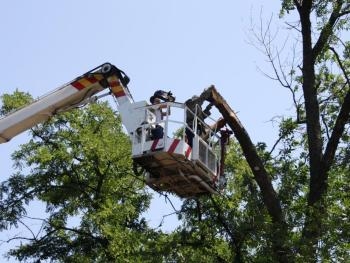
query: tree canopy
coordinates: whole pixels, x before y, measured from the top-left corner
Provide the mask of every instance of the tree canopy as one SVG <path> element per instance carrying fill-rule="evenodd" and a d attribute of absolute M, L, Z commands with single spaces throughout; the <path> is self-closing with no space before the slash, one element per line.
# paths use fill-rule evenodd
<path fill-rule="evenodd" d="M 62 114 L 43 124 L 31 129 L 32 139 L 13 154 L 17 172 L 1 184 L 0 226 L 2 230 L 21 224 L 29 228 L 28 220 L 41 221 L 41 227 L 29 237 L 16 236 L 15 239 L 22 239 L 28 241 L 8 253 L 20 260 L 36 259 L 41 260 L 47 259 L 65 262 L 88 262 L 92 259 L 99 262 L 114 261 L 120 260 L 134 262 L 142 259 L 143 251 L 147 252 L 148 239 L 158 234 L 149 229 L 144 219 L 140 216 L 149 205 L 150 196 L 145 192 L 142 181 L 135 177 L 132 171 L 129 140 L 123 132 L 120 120 L 106 103 L 91 105 L 81 110 L 76 110 Z M 34 199 L 46 203 L 47 218 L 28 218 L 26 211 Z M 16 100 L 18 93 L 11 98 Z M 5 99 L 4 108 L 8 106 Z"/>
<path fill-rule="evenodd" d="M 251 35 L 266 56 L 272 70 L 268 76 L 290 91 L 290 101 L 294 110 L 293 115 L 280 117 L 278 137 L 272 147 L 263 142 L 252 143 L 250 136 L 236 116 L 229 123 L 235 136 L 230 145 L 226 163 L 228 186 L 221 194 L 184 200 L 178 214 L 182 224 L 170 234 L 150 228 L 141 214 L 149 207 L 150 197 L 141 180 L 133 174 L 128 137 L 123 133 L 120 119 L 107 103 L 100 103 L 62 114 L 30 130 L 32 139 L 13 154 L 16 169 L 13 175 L 0 185 L 0 231 L 19 225 L 30 228 L 26 220 L 36 220 L 41 222 L 41 228 L 28 237 L 16 236 L 12 238 L 24 241 L 20 246 L 9 251 L 9 255 L 21 260 L 72 262 L 295 262 L 350 262 L 350 198 L 349 194 L 350 172 L 349 116 L 350 112 L 350 42 L 346 41 L 349 25 L 350 2 L 345 0 L 327 1 L 313 1 L 283 0 L 279 19 L 285 22 L 287 32 L 294 35 L 292 58 L 284 64 L 283 53 L 279 47 L 275 49 L 270 27 L 271 21 L 252 31 Z M 30 100 L 29 94 L 18 92 L 2 95 L 3 105 L 0 113 L 4 114 Z M 41 200 L 46 206 L 47 218 L 27 218 L 27 207 L 33 200 Z"/>

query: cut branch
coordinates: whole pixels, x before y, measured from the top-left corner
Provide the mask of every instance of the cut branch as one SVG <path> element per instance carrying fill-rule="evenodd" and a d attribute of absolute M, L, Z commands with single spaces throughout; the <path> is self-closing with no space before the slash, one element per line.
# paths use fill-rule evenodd
<path fill-rule="evenodd" d="M 201 96 L 208 98 L 213 103 L 223 116 L 233 131 L 242 149 L 246 159 L 254 175 L 254 177 L 260 188 L 264 202 L 270 215 L 274 222 L 284 223 L 284 220 L 281 206 L 279 200 L 275 191 L 273 188 L 270 178 L 264 166 L 263 162 L 259 156 L 256 149 L 249 136 L 247 132 L 232 109 L 228 105 L 221 95 L 217 91 L 214 86 L 209 87 Z"/>

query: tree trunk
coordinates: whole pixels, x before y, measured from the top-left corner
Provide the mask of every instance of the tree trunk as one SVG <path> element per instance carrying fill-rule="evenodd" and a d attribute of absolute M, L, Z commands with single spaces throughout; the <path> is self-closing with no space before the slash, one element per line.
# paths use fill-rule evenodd
<path fill-rule="evenodd" d="M 215 105 L 231 128 L 241 147 L 244 155 L 253 173 L 255 179 L 261 191 L 263 201 L 271 218 L 274 225 L 275 233 L 275 237 L 271 240 L 274 248 L 275 256 L 278 262 L 289 262 L 290 248 L 287 247 L 286 242 L 288 235 L 287 225 L 283 216 L 282 208 L 276 192 L 273 187 L 270 178 L 258 153 L 247 132 L 234 112 L 223 98 L 217 91 L 214 86 L 212 86 L 200 95 L 207 98 L 208 102 L 209 101 Z"/>
<path fill-rule="evenodd" d="M 313 52 L 311 34 L 312 36 L 310 16 L 312 5 L 312 1 L 303 1 L 302 5 L 298 7 L 300 17 L 303 46 L 303 65 L 302 69 L 303 83 L 302 85 L 305 103 L 306 122 L 309 154 L 310 177 L 308 201 L 304 228 L 302 238 L 301 251 L 304 257 L 310 260 L 316 260 L 316 254 L 317 242 L 320 235 L 321 223 L 321 218 L 320 214 L 323 206 L 321 202 L 323 179 L 321 175 L 322 145 L 322 140 L 320 120 L 320 114 L 319 105 L 317 97 L 317 88 L 315 84 L 315 58 Z"/>

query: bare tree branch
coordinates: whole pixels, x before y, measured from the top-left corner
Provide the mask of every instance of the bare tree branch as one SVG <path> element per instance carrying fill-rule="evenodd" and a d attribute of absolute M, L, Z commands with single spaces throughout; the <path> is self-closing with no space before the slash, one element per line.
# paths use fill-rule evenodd
<path fill-rule="evenodd" d="M 334 54 L 339 65 L 339 66 L 341 69 L 346 80 L 348 86 L 350 87 L 350 80 L 348 75 L 345 69 L 341 60 L 340 59 L 339 55 L 336 50 L 332 47 L 329 47 L 329 48 Z"/>
<path fill-rule="evenodd" d="M 341 60 L 338 54 L 334 48 L 330 47 L 330 49 L 334 54 L 346 80 L 349 88 L 341 107 L 333 128 L 331 136 L 327 144 L 322 161 L 324 171 L 326 174 L 329 170 L 332 163 L 334 159 L 335 153 L 341 137 L 343 133 L 345 128 L 345 124 L 349 121 L 350 107 L 350 80 Z"/>
<path fill-rule="evenodd" d="M 333 32 L 333 28 L 340 16 L 340 12 L 343 2 L 342 0 L 337 0 L 337 3 L 330 16 L 328 21 L 324 27 L 323 28 L 316 43 L 313 48 L 312 51 L 313 60 L 315 60 L 320 53 L 322 51 L 329 39 L 329 38 Z"/>
<path fill-rule="evenodd" d="M 288 29 L 293 29 L 299 32 L 300 34 L 301 32 L 301 31 L 297 26 L 290 24 L 292 23 L 286 22 L 284 23 L 291 28 Z"/>
<path fill-rule="evenodd" d="M 330 136 L 328 126 L 326 122 L 324 114 L 321 114 L 321 118 L 323 123 L 325 127 L 327 139 L 329 140 Z"/>

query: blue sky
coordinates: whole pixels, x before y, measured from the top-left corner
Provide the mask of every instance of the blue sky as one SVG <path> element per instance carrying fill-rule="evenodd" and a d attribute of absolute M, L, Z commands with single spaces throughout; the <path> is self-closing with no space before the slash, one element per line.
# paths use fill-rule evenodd
<path fill-rule="evenodd" d="M 0 27 L 1 38 L 0 47 L 0 94 L 13 92 L 16 88 L 30 93 L 35 97 L 45 94 L 91 69 L 107 61 L 124 70 L 131 79 L 129 88 L 135 100 L 147 100 L 156 89 L 170 90 L 176 95 L 177 101 L 181 102 L 198 93 L 213 83 L 235 111 L 255 143 L 264 140 L 272 146 L 276 127 L 270 122 L 271 118 L 289 110 L 291 106 L 288 92 L 264 76 L 257 70 L 257 66 L 271 72 L 262 54 L 248 43 L 247 35 L 251 19 L 258 24 L 262 6 L 264 17 L 269 18 L 272 13 L 278 15 L 281 1 L 262 1 L 258 0 L 234 1 L 184 0 L 114 1 L 110 0 L 92 1 L 75 0 L 45 1 L 41 0 L 25 1 L 12 0 L 3 2 L 1 6 Z M 24 133 L 6 144 L 0 144 L 1 162 L 1 180 L 5 180 L 13 171 L 10 155 L 21 143 L 25 143 L 28 137 Z M 155 226 L 159 224 L 163 215 L 172 212 L 171 205 L 162 199 L 156 201 L 148 216 L 151 224 Z M 176 223 L 175 218 L 167 217 L 164 223 L 166 229 L 171 229 Z M 0 233 L 0 241 L 16 231 L 12 229 L 9 233 Z M 0 245 L 0 254 L 12 245 Z M 31 211 L 37 211 L 34 204 Z"/>

